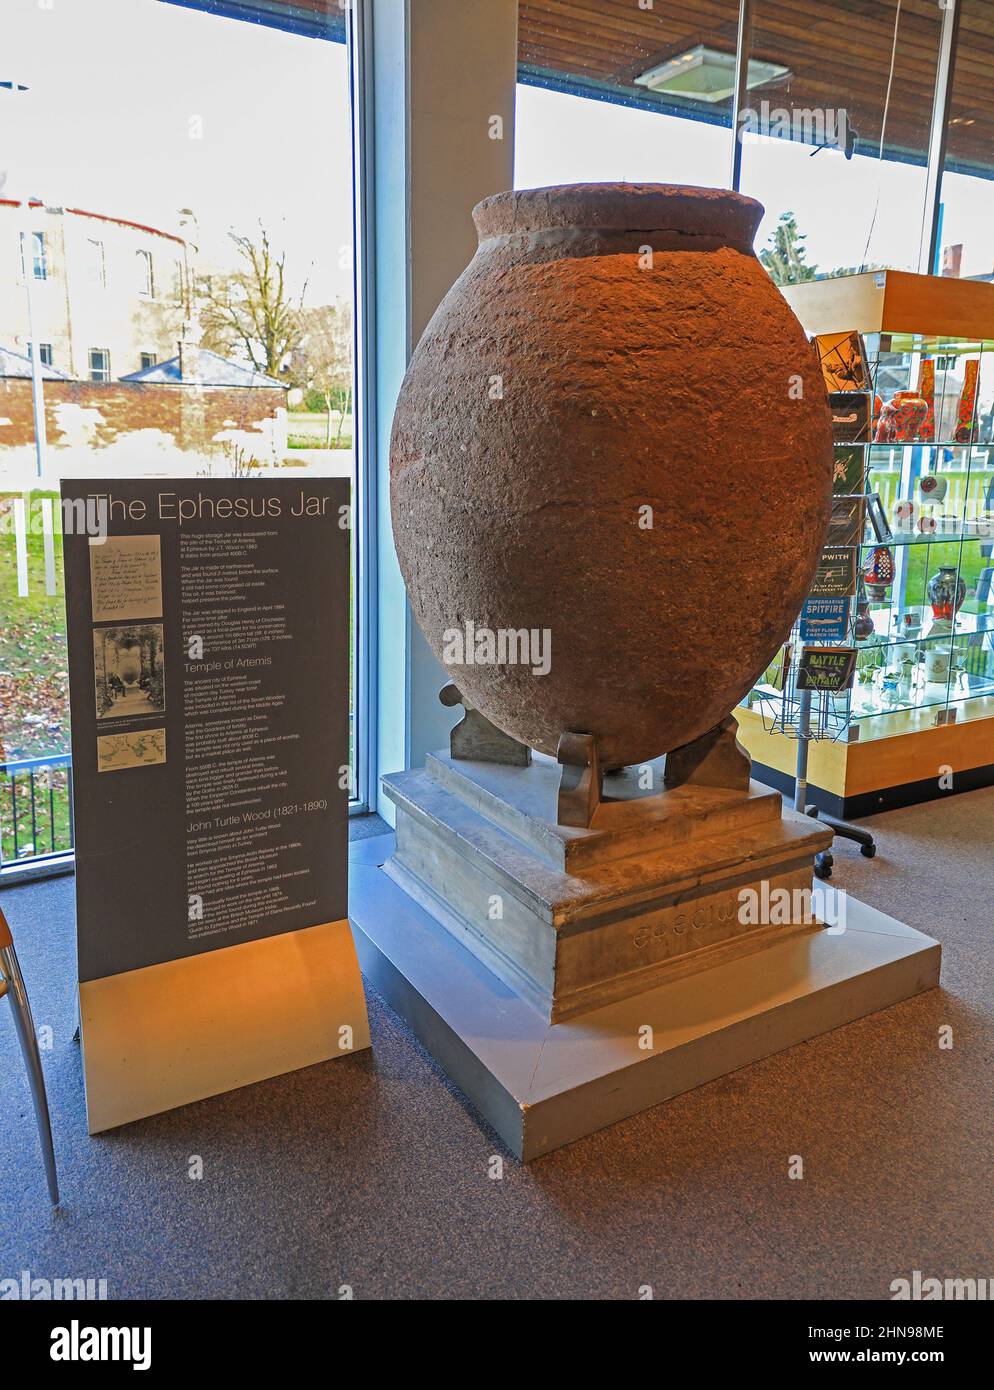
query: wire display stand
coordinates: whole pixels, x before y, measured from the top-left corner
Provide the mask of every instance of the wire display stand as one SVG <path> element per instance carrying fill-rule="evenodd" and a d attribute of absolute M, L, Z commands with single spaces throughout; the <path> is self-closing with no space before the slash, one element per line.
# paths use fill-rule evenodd
<path fill-rule="evenodd" d="M 796 741 L 797 749 L 793 806 L 796 811 L 821 821 L 837 835 L 857 843 L 863 856 L 873 858 L 877 852 L 873 837 L 868 831 L 832 816 L 807 801 L 807 777 L 809 746 L 813 740 L 836 741 L 847 735 L 851 720 L 849 699 L 845 692 L 815 691 L 799 688 L 797 684 L 799 665 L 792 655 L 802 647 L 799 630 L 796 625 L 791 638 L 791 654 L 784 662 L 784 686 L 782 690 L 756 688 L 754 703 L 758 707 L 766 732 L 775 733 Z M 815 856 L 815 874 L 821 879 L 830 879 L 834 861 L 830 849 Z"/>

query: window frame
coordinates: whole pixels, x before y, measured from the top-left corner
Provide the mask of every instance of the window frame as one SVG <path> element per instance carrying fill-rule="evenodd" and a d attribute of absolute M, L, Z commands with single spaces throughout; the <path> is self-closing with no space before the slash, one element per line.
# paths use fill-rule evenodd
<path fill-rule="evenodd" d="M 88 373 L 88 381 L 92 384 L 106 384 L 112 380 L 111 369 L 111 356 L 109 348 L 99 348 L 91 347 L 87 349 Z M 94 358 L 97 354 L 101 355 L 105 362 L 105 366 L 99 369 L 94 367 Z M 96 371 L 107 374 L 95 375 Z"/>
<path fill-rule="evenodd" d="M 88 278 L 91 284 L 96 285 L 102 289 L 106 289 L 106 259 L 105 246 L 103 240 L 96 238 L 87 238 L 86 243 L 88 250 Z"/>
<path fill-rule="evenodd" d="M 31 278 L 37 281 L 45 281 L 49 280 L 47 233 L 43 230 L 32 230 L 30 234 L 31 242 L 31 259 L 30 274 Z"/>
<path fill-rule="evenodd" d="M 155 283 L 154 268 L 152 252 L 144 248 L 137 248 L 135 252 L 136 259 L 142 268 L 139 273 L 138 296 L 143 299 L 150 300 L 155 300 Z"/>

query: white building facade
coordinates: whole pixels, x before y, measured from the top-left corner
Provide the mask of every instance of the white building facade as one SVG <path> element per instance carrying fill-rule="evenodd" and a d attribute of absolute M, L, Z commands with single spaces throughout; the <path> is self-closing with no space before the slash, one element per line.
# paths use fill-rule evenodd
<path fill-rule="evenodd" d="M 189 315 L 195 247 L 179 235 L 100 213 L 0 198 L 0 345 L 28 356 L 30 352 L 29 307 L 43 362 L 75 380 L 110 381 L 149 367 L 174 355 L 181 327 Z"/>

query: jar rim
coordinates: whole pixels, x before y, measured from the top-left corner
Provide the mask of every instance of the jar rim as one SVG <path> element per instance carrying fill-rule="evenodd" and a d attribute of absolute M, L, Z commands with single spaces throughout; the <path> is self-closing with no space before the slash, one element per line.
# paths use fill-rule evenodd
<path fill-rule="evenodd" d="M 756 232 L 766 209 L 757 200 L 725 189 L 665 184 L 591 183 L 506 191 L 486 198 L 476 206 L 473 214 L 481 242 L 494 237 L 567 228 L 606 232 L 668 232 L 704 237 L 751 252 Z"/>

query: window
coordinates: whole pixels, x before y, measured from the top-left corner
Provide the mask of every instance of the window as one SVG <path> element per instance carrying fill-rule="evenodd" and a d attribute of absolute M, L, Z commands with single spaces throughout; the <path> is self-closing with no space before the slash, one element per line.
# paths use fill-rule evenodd
<path fill-rule="evenodd" d="M 89 367 L 89 378 L 91 382 L 106 382 L 111 379 L 110 356 L 109 349 L 90 348 L 88 353 Z"/>
<path fill-rule="evenodd" d="M 49 367 L 53 367 L 53 351 L 51 343 L 39 343 L 38 350 L 39 359 L 43 366 Z M 32 345 L 28 343 L 28 355 L 32 355 Z"/>
<path fill-rule="evenodd" d="M 96 401 L 77 400 L 76 387 L 45 381 L 48 441 L 35 440 L 29 378 L 13 389 L 26 398 L 13 427 L 0 428 L 0 673 L 16 673 L 0 687 L 0 871 L 69 845 L 68 763 L 70 722 L 65 686 L 65 616 L 59 564 L 50 588 L 40 507 L 56 500 L 62 474 L 161 476 L 165 467 L 189 476 L 241 477 L 256 487 L 290 463 L 302 479 L 354 475 L 354 414 L 350 386 L 353 304 L 353 225 L 350 57 L 345 40 L 349 9 L 332 0 L 183 0 L 78 0 L 52 8 L 27 5 L 18 26 L 17 62 L 41 70 L 59 53 L 58 80 L 44 86 L 45 121 L 7 123 L 1 167 L 16 168 L 26 189 L 64 199 L 63 211 L 32 209 L 33 223 L 53 239 L 31 238 L 18 207 L 0 198 L 0 247 L 20 243 L 29 291 L 35 265 L 58 276 L 59 294 L 39 290 L 32 299 L 33 332 L 16 259 L 0 260 L 0 300 L 9 310 L 0 327 L 0 345 L 22 354 L 30 337 L 58 345 L 61 371 L 103 385 L 177 357 L 181 340 L 211 355 L 212 377 L 244 388 L 246 370 L 275 378 L 300 325 L 275 344 L 239 335 L 263 289 L 245 274 L 266 233 L 273 257 L 286 271 L 280 310 L 307 318 L 308 358 L 275 384 L 205 394 L 204 412 L 174 410 L 183 388 L 107 390 Z M 116 111 L 112 157 L 83 160 L 67 134 L 97 99 L 102 111 Z M 352 786 L 364 800 L 368 722 L 362 716 L 368 657 L 353 659 Z M 276 110 L 298 112 L 309 138 L 289 145 L 279 121 L 260 121 L 245 93 L 245 73 L 264 81 Z M 354 573 L 353 642 L 365 641 L 364 550 L 359 544 Z M 41 458 L 42 478 L 25 506 L 27 525 L 19 540 L 13 524 L 26 481 L 35 479 Z M 177 72 L 183 73 L 183 109 L 203 120 L 205 136 L 176 118 Z M 323 149 L 321 178 L 312 177 L 311 139 Z M 177 140 L 149 141 L 149 129 L 180 131 Z M 140 86 L 142 121 L 125 118 Z M 93 42 L 100 28 L 113 33 L 113 45 Z M 222 321 L 226 308 L 239 316 L 233 328 Z M 13 821 L 12 782 L 16 776 L 17 827 Z"/>
<path fill-rule="evenodd" d="M 990 31 L 990 0 L 961 0 L 959 47 L 953 75 L 945 161 L 941 184 L 940 242 L 937 248 L 941 274 L 962 278 L 994 279 L 994 118 L 991 103 L 990 78 L 994 40 Z M 978 62 L 982 54 L 986 62 Z"/>
<path fill-rule="evenodd" d="M 46 234 L 42 232 L 31 232 L 32 273 L 35 280 L 46 280 L 48 276 Z"/>
<path fill-rule="evenodd" d="M 138 250 L 136 254 L 138 281 L 138 291 L 140 296 L 147 298 L 153 298 L 154 291 L 152 256 L 150 252 L 143 250 Z"/>
<path fill-rule="evenodd" d="M 87 277 L 90 283 L 101 288 L 106 288 L 106 276 L 104 244 L 101 240 L 93 239 L 88 239 L 86 244 L 87 250 Z"/>
<path fill-rule="evenodd" d="M 836 0 L 805 0 L 803 15 L 788 15 L 779 0 L 754 0 L 750 52 L 787 70 L 784 76 L 751 92 L 741 122 L 742 156 L 741 191 L 763 202 L 766 212 L 755 245 L 772 276 L 780 283 L 881 267 L 918 271 L 922 245 L 927 179 L 926 166 L 943 9 L 938 5 L 898 9 L 893 3 L 859 7 L 859 18 L 842 14 Z"/>
<path fill-rule="evenodd" d="M 583 181 L 632 181 L 722 185 L 727 183 L 731 157 L 730 137 L 739 0 L 689 0 L 679 5 L 671 3 L 575 6 L 570 0 L 520 0 L 519 8 L 515 183 L 522 188 Z M 768 64 L 753 64 L 749 73 L 754 82 L 767 77 Z"/>

